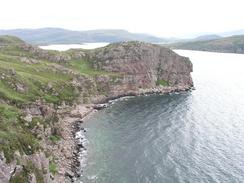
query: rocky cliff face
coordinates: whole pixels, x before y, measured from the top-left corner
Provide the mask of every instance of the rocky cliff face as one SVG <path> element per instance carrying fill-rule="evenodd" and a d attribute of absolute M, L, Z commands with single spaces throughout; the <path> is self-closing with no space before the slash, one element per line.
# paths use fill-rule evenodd
<path fill-rule="evenodd" d="M 88 56 L 92 66 L 96 69 L 104 70 L 109 72 L 116 73 L 120 76 L 117 79 L 110 88 L 110 93 L 112 92 L 116 93 L 115 90 L 119 90 L 121 94 L 134 91 L 138 91 L 140 89 L 148 89 L 157 87 L 161 85 L 165 86 L 182 87 L 182 86 L 190 88 L 189 87 L 193 86 L 191 75 L 193 69 L 192 64 L 188 58 L 180 56 L 171 50 L 160 46 L 146 43 L 138 42 L 124 42 L 122 43 L 115 43 L 103 48 L 96 49 L 90 52 Z"/>
<path fill-rule="evenodd" d="M 14 182 L 18 180 L 25 182 L 69 182 L 78 176 L 80 164 L 78 160 L 79 152 L 85 150 L 79 138 L 75 140 L 75 133 L 82 118 L 93 110 L 93 103 L 126 95 L 139 95 L 147 93 L 166 93 L 181 90 L 186 90 L 194 86 L 191 77 L 192 65 L 188 58 L 179 56 L 169 49 L 156 45 L 139 42 L 127 42 L 111 44 L 105 47 L 89 51 L 81 50 L 70 50 L 66 52 L 45 51 L 25 43 L 17 38 L 7 37 L 0 38 L 0 182 Z"/>

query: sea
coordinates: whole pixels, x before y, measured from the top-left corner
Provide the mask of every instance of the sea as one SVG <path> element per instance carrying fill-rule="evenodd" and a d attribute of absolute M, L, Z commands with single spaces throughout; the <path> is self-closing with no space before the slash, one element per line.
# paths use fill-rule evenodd
<path fill-rule="evenodd" d="M 199 51 L 173 50 L 178 54 L 184 56 L 189 57 L 193 64 L 193 71 L 192 75 L 194 83 L 195 90 L 170 94 L 134 97 L 119 100 L 109 107 L 96 113 L 86 120 L 84 124 L 86 131 L 85 136 L 87 140 L 86 146 L 87 152 L 86 160 L 84 162 L 85 166 L 79 182 L 86 183 L 240 183 L 244 182 L 244 55 L 238 54 L 203 52 Z"/>
<path fill-rule="evenodd" d="M 79 180 L 84 183 L 239 183 L 244 182 L 244 55 L 224 53 L 215 53 L 195 51 L 175 50 L 180 55 L 188 57 L 193 62 L 194 70 L 192 74 L 194 82 L 195 90 L 188 92 L 176 93 L 159 96 L 158 95 L 129 98 L 117 102 L 108 108 L 100 111 L 85 121 L 84 127 L 87 129 L 86 136 L 88 141 L 87 146 L 87 156 L 86 165 L 83 171 L 83 175 Z"/>

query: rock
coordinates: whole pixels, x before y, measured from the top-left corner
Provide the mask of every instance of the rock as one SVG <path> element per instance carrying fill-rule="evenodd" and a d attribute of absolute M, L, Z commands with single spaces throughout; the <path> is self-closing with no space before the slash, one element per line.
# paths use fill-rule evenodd
<path fill-rule="evenodd" d="M 41 112 L 41 115 L 45 118 L 51 117 L 55 112 L 54 108 L 52 107 L 54 106 L 45 105 L 41 105 L 39 108 Z"/>
<path fill-rule="evenodd" d="M 50 181 L 49 164 L 49 159 L 45 156 L 44 152 L 38 152 L 40 153 L 36 153 L 28 156 L 22 156 L 22 164 L 26 164 L 27 162 L 31 162 L 35 167 L 36 168 L 43 173 L 44 181 L 46 183 L 50 182 L 51 180 Z M 31 176 L 30 177 L 33 182 L 35 181 L 35 177 Z"/>
<path fill-rule="evenodd" d="M 74 177 L 72 178 L 72 182 L 74 182 L 78 179 L 75 177 Z"/>
<path fill-rule="evenodd" d="M 30 123 L 32 121 L 32 117 L 34 117 L 30 114 L 27 114 L 23 119 L 28 122 Z"/>
<path fill-rule="evenodd" d="M 9 183 L 10 178 L 12 177 L 15 172 L 16 168 L 16 163 L 15 161 L 8 164 L 6 163 L 6 159 L 3 153 L 4 152 L 0 152 L 0 182 L 3 183 Z"/>
<path fill-rule="evenodd" d="M 63 175 L 65 175 L 65 171 L 62 169 L 58 171 L 58 174 Z"/>
<path fill-rule="evenodd" d="M 49 82 L 47 85 L 47 89 L 50 90 L 53 88 L 52 83 Z"/>
<path fill-rule="evenodd" d="M 107 96 L 111 97 L 120 96 L 127 94 L 137 95 L 140 89 L 144 89 L 161 88 L 157 86 L 157 82 L 160 81 L 171 86 L 185 86 L 189 88 L 193 86 L 191 75 L 192 70 L 192 64 L 188 58 L 180 56 L 171 50 L 158 45 L 134 41 L 134 42 L 111 43 L 109 46 L 93 50 L 89 53 L 88 57 L 94 68 L 104 70 L 109 72 L 118 73 L 120 77 L 110 78 L 112 79 L 102 76 L 98 76 L 96 79 L 97 89 L 102 88 L 102 92 L 107 92 Z"/>
<path fill-rule="evenodd" d="M 78 119 L 80 120 L 76 120 L 75 123 L 80 123 L 80 124 L 84 122 L 85 121 Z"/>
<path fill-rule="evenodd" d="M 27 64 L 34 64 L 41 63 L 37 60 L 32 58 L 22 57 L 21 56 L 20 61 Z"/>
<path fill-rule="evenodd" d="M 23 111 L 26 116 L 30 116 L 31 115 L 32 117 L 39 116 L 39 117 L 42 116 L 45 118 L 51 117 L 55 112 L 55 110 L 53 106 L 53 105 L 50 104 L 50 105 L 38 103 L 33 103 L 31 104 L 25 105 L 22 110 L 23 110 Z"/>
<path fill-rule="evenodd" d="M 108 107 L 108 104 L 98 104 L 94 106 L 94 109 L 99 110 L 103 109 Z"/>
<path fill-rule="evenodd" d="M 33 173 L 29 174 L 29 175 L 28 179 L 29 183 L 37 183 L 35 174 Z"/>
<path fill-rule="evenodd" d="M 72 178 L 75 176 L 74 172 L 70 171 L 66 171 L 65 174 L 65 176 L 69 176 L 67 177 Z"/>
<path fill-rule="evenodd" d="M 13 76 L 17 75 L 16 74 L 16 72 L 13 68 L 9 70 L 10 74 Z"/>
<path fill-rule="evenodd" d="M 23 170 L 23 166 L 19 165 L 16 165 L 14 173 L 16 175 L 20 174 Z"/>
<path fill-rule="evenodd" d="M 33 104 L 29 104 L 31 105 L 27 105 L 23 107 L 23 111 L 26 115 L 31 114 L 33 116 L 40 116 L 41 115 L 41 111 L 40 110 L 39 105 Z"/>
<path fill-rule="evenodd" d="M 24 85 L 17 83 L 16 85 L 15 83 L 16 90 L 17 92 L 24 93 L 25 92 L 25 88 Z"/>
<path fill-rule="evenodd" d="M 51 174 L 50 173 L 50 177 L 53 181 L 54 180 L 54 176 Z"/>
<path fill-rule="evenodd" d="M 83 144 L 80 142 L 76 144 L 81 148 L 84 148 Z"/>
<path fill-rule="evenodd" d="M 87 113 L 89 113 L 92 109 L 86 107 L 86 105 L 79 105 L 77 106 L 76 106 L 74 110 L 71 111 L 70 116 L 73 117 L 82 119 L 86 114 Z"/>

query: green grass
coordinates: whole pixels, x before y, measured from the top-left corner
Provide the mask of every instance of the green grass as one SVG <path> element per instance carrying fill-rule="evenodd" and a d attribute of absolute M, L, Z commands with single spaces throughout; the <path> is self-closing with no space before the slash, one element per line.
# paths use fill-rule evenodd
<path fill-rule="evenodd" d="M 162 80 L 157 80 L 156 83 L 157 86 L 169 86 L 169 85 L 168 81 Z"/>
<path fill-rule="evenodd" d="M 65 63 L 60 64 L 47 61 L 40 60 L 39 59 L 37 63 L 31 64 L 24 63 L 20 61 L 20 57 L 14 56 L 6 55 L 0 51 L 0 74 L 3 73 L 5 74 L 5 79 L 0 79 L 0 98 L 7 100 L 14 104 L 21 104 L 25 103 L 32 102 L 38 99 L 43 99 L 45 102 L 59 104 L 66 100 L 69 104 L 76 99 L 80 95 L 75 92 L 74 88 L 70 82 L 74 76 L 71 74 L 58 69 L 60 68 L 68 68 L 81 75 L 87 75 L 93 77 L 100 75 L 108 75 L 112 77 L 118 77 L 119 75 L 115 73 L 112 73 L 100 70 L 96 70 L 92 68 L 88 61 L 82 60 L 75 60 Z M 24 86 L 27 90 L 23 93 L 17 92 L 13 85 L 20 84 Z M 17 73 L 14 76 L 9 73 L 9 70 L 13 70 Z M 46 89 L 48 84 L 53 86 L 51 90 Z"/>
<path fill-rule="evenodd" d="M 21 62 L 19 57 L 7 55 L 0 50 L 0 99 L 9 104 L 0 104 L 0 151 L 4 152 L 7 162 L 11 162 L 14 158 L 15 151 L 19 151 L 20 153 L 29 155 L 34 153 L 39 147 L 38 139 L 35 136 L 30 130 L 35 127 L 38 121 L 40 124 L 40 120 L 34 120 L 30 123 L 26 124 L 26 122 L 22 120 L 21 115 L 22 117 L 21 111 L 16 107 L 20 107 L 24 104 L 33 102 L 39 99 L 41 99 L 48 103 L 61 104 L 63 100 L 67 103 L 71 103 L 80 95 L 75 90 L 71 82 L 73 76 L 59 70 L 55 67 L 55 63 L 39 60 L 39 62 L 34 64 L 29 64 Z M 16 91 L 16 84 L 20 84 L 26 88 L 24 92 Z M 48 125 L 48 123 L 41 121 L 43 124 Z M 51 88 L 47 86 L 51 84 Z"/>
<path fill-rule="evenodd" d="M 2 104 L 0 104 L 0 151 L 3 151 L 7 160 L 7 162 L 11 162 L 11 161 L 14 157 L 14 153 L 17 149 L 22 154 L 24 153 L 28 155 L 34 153 L 39 147 L 38 142 L 32 133 L 25 127 L 23 122 L 20 117 L 21 117 L 21 113 L 20 110 L 14 107 Z"/>
<path fill-rule="evenodd" d="M 88 61 L 84 60 L 74 60 L 69 62 L 70 67 L 75 70 L 81 74 L 90 75 L 90 76 L 103 75 L 117 76 L 118 74 L 116 73 L 108 72 L 101 70 L 97 70 L 93 69 Z"/>
<path fill-rule="evenodd" d="M 0 98 L 11 101 L 13 103 L 25 103 L 34 101 L 40 98 L 44 99 L 46 102 L 59 104 L 63 101 L 67 101 L 70 102 L 76 98 L 77 96 L 70 82 L 72 79 L 72 75 L 67 74 L 53 68 L 53 63 L 49 63 L 45 62 L 36 64 L 28 64 L 20 62 L 16 57 L 7 56 L 0 54 L 0 74 L 4 75 L 4 79 L 0 79 Z M 15 84 L 20 84 L 25 86 L 27 90 L 25 93 L 21 93 L 16 90 L 13 85 L 17 85 Z M 48 92 L 46 88 L 48 84 L 54 86 Z M 13 70 L 17 73 L 15 75 L 11 75 L 8 70 Z"/>
<path fill-rule="evenodd" d="M 11 45 L 15 44 L 13 45 L 24 43 L 22 40 L 16 37 L 5 35 L 7 36 L 1 36 L 0 39 L 0 44 L 3 43 L 10 45 Z"/>
<path fill-rule="evenodd" d="M 12 103 L 16 103 L 20 102 L 23 103 L 21 102 L 26 102 L 27 100 L 24 95 L 21 94 L 12 89 L 7 85 L 4 82 L 0 81 L 0 98 L 4 99 L 11 100 Z"/>
<path fill-rule="evenodd" d="M 23 76 L 27 78 L 30 78 L 37 79 L 43 82 L 56 81 L 62 80 L 66 81 L 71 79 L 71 76 L 60 72 L 57 70 L 52 70 L 53 66 L 53 63 L 50 63 L 43 61 L 37 64 L 29 64 L 23 63 L 20 61 L 18 60 L 21 58 L 2 55 L 0 53 L 0 68 L 5 69 L 13 69 L 18 73 Z"/>
<path fill-rule="evenodd" d="M 49 164 L 49 169 L 50 173 L 52 173 L 54 175 L 58 172 L 57 165 L 52 161 L 50 161 Z"/>
<path fill-rule="evenodd" d="M 8 105 L 2 104 L 0 104 L 0 119 L 5 120 L 5 123 L 13 123 L 11 122 L 15 123 L 19 117 L 20 115 L 20 111 L 19 109 Z"/>
<path fill-rule="evenodd" d="M 14 158 L 14 154 L 17 150 L 22 154 L 31 155 L 41 148 L 39 142 L 41 137 L 37 135 L 33 129 L 39 124 L 43 125 L 44 128 L 49 127 L 54 128 L 56 127 L 54 123 L 58 120 L 53 115 L 50 119 L 34 117 L 31 122 L 24 121 L 21 109 L 24 105 L 39 101 L 46 103 L 56 104 L 53 106 L 56 107 L 64 102 L 67 104 L 73 104 L 80 95 L 81 93 L 84 98 L 84 102 L 89 97 L 97 92 L 90 79 L 84 80 L 84 85 L 79 88 L 75 88 L 71 80 L 78 75 L 83 76 L 85 75 L 90 78 L 94 78 L 100 75 L 109 75 L 114 83 L 117 77 L 122 77 L 117 74 L 93 69 L 89 62 L 85 60 L 72 60 L 68 62 L 62 63 L 53 62 L 45 59 L 37 53 L 26 50 L 18 46 L 25 43 L 17 38 L 12 38 L 7 36 L 7 37 L 0 37 L 0 121 L 0 152 L 4 152 L 7 162 L 11 162 Z M 72 51 L 66 52 L 47 51 L 48 56 L 73 55 Z M 52 135 L 48 138 L 55 143 L 60 140 L 61 137 L 57 133 Z M 20 177 L 24 176 L 26 172 L 22 172 L 18 178 L 12 180 L 12 182 L 25 182 L 25 178 L 21 179 Z M 102 86 L 97 83 L 98 92 L 105 93 Z M 35 59 L 34 62 L 27 62 L 22 60 L 25 59 Z M 54 173 L 54 168 L 55 169 L 51 163 L 51 168 Z"/>
<path fill-rule="evenodd" d="M 61 140 L 61 137 L 56 135 L 51 135 L 49 138 L 51 141 L 55 143 Z"/>
<path fill-rule="evenodd" d="M 31 103 L 40 99 L 45 102 L 59 105 L 64 101 L 69 104 L 72 104 L 80 94 L 71 83 L 74 76 L 72 73 L 66 73 L 65 66 L 67 69 L 67 64 L 61 64 L 39 59 L 34 63 L 26 63 L 21 61 L 21 57 L 33 57 L 32 53 L 20 49 L 15 43 L 16 40 L 12 40 L 6 36 L 4 42 L 10 44 L 4 48 L 0 48 L 0 100 L 6 101 L 6 104 L 0 104 L 0 151 L 4 152 L 7 162 L 11 162 L 14 158 L 15 151 L 19 151 L 20 153 L 29 155 L 32 154 L 39 149 L 39 145 L 38 140 L 31 130 L 33 128 L 39 123 L 44 124 L 46 126 L 56 120 L 50 118 L 50 122 L 43 121 L 38 119 L 33 119 L 33 121 L 29 123 L 25 122 L 22 118 L 22 113 L 18 108 L 25 104 Z M 95 75 L 106 74 L 106 72 L 101 71 L 97 71 L 91 68 L 87 61 L 71 61 L 68 67 L 78 74 Z M 49 137 L 54 143 L 61 139 L 56 134 Z M 24 91 L 17 91 L 17 85 L 23 87 Z M 50 52 L 50 54 L 54 54 L 57 52 Z M 23 44 L 21 42 L 17 44 Z"/>

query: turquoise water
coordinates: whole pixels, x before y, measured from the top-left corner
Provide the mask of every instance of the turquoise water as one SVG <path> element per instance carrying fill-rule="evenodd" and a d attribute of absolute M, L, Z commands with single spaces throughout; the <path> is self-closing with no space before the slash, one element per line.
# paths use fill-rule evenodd
<path fill-rule="evenodd" d="M 104 110 L 98 112 L 85 122 L 84 126 L 87 130 L 86 137 L 89 142 L 87 145 L 88 152 L 87 163 L 83 173 L 82 182 L 89 183 L 178 183 L 225 182 L 229 183 L 240 182 L 244 182 L 244 69 L 244 55 L 199 52 L 178 50 L 177 53 L 189 57 L 193 63 L 194 67 L 193 78 L 196 90 L 189 92 L 160 96 L 137 97 L 117 102 L 112 106 Z"/>

